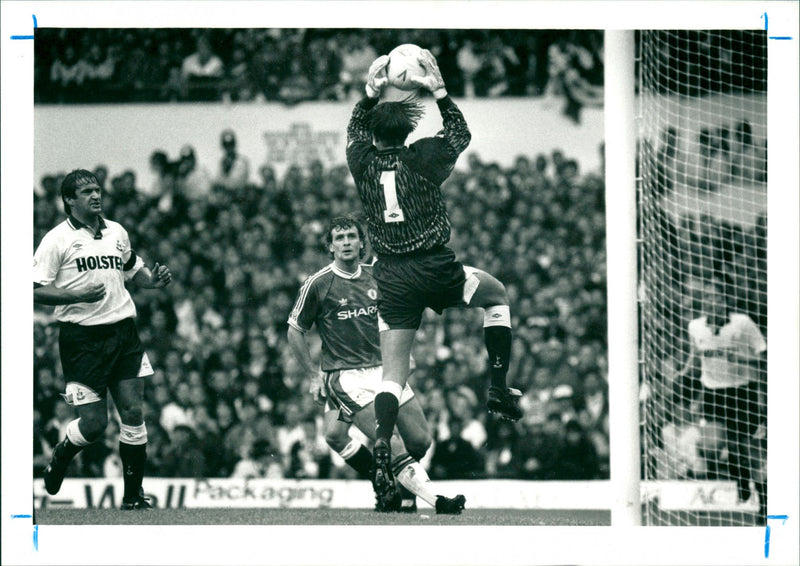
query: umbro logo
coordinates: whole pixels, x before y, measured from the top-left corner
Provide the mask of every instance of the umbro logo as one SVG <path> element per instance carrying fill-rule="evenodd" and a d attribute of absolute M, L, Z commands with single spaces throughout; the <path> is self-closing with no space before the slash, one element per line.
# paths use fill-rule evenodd
<path fill-rule="evenodd" d="M 494 313 L 491 315 L 493 319 L 498 319 L 502 317 L 503 316 L 499 313 Z"/>
<path fill-rule="evenodd" d="M 72 247 L 77 250 L 82 248 L 83 247 L 83 243 L 79 242 L 75 242 Z"/>
<path fill-rule="evenodd" d="M 399 217 L 399 214 L 395 212 L 391 213 L 389 215 L 390 218 L 395 218 Z"/>

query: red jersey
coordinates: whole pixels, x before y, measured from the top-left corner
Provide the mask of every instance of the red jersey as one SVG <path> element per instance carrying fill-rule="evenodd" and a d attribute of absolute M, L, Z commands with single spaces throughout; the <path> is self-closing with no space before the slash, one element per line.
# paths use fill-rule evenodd
<path fill-rule="evenodd" d="M 321 369 L 327 371 L 375 367 L 381 365 L 380 345 L 377 318 L 377 286 L 372 274 L 373 266 L 361 264 L 355 274 L 349 274 L 339 269 L 332 263 L 306 279 L 301 288 L 287 323 L 297 330 L 306 333 L 315 323 L 322 342 Z"/>

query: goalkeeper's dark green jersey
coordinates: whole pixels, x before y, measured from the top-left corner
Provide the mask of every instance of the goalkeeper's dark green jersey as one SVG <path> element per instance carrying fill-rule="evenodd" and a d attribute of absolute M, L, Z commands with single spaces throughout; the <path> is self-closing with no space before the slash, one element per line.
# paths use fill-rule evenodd
<path fill-rule="evenodd" d="M 428 250 L 449 243 L 451 228 L 440 186 L 451 173 L 458 157 L 468 146 L 471 135 L 461 112 L 451 98 L 447 96 L 436 102 L 442 116 L 443 129 L 433 137 L 423 138 L 406 147 L 379 150 L 373 145 L 372 134 L 367 128 L 366 117 L 370 109 L 376 105 L 377 99 L 364 98 L 356 104 L 348 126 L 347 162 L 357 188 L 366 216 L 366 221 L 373 249 L 378 256 L 390 256 Z"/>

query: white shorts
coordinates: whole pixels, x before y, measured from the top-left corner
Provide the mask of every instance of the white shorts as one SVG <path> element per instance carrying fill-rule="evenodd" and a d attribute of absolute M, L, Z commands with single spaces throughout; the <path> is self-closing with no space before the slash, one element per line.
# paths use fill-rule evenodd
<path fill-rule="evenodd" d="M 329 402 L 336 408 L 340 410 L 340 419 L 350 423 L 353 415 L 372 403 L 382 380 L 382 365 L 370 368 L 339 370 L 326 373 L 325 384 Z M 402 392 L 399 403 L 400 407 L 414 397 L 413 391 L 407 382 Z"/>

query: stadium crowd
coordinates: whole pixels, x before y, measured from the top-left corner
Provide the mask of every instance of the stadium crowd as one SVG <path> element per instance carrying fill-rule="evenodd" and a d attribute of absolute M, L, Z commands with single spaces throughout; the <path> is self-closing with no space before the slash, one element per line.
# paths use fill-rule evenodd
<path fill-rule="evenodd" d="M 522 96 L 552 94 L 565 98 L 564 114 L 578 121 L 581 106 L 601 104 L 603 75 L 602 31 L 331 29 L 43 29 L 37 30 L 35 66 L 35 103 L 194 101 L 279 101 L 289 105 L 312 100 L 343 100 L 359 96 L 371 61 L 402 43 L 415 43 L 430 49 L 436 56 L 450 92 L 457 97 Z"/>
<path fill-rule="evenodd" d="M 149 262 L 167 262 L 175 276 L 165 295 L 133 288 L 142 339 L 156 372 L 146 385 L 146 419 L 149 441 L 148 474 L 155 476 L 189 476 L 352 477 L 352 472 L 328 450 L 320 433 L 321 408 L 314 404 L 286 344 L 286 319 L 302 280 L 330 261 L 322 242 L 326 220 L 361 208 L 345 165 L 324 169 L 318 161 L 305 167 L 292 166 L 279 178 L 268 164 L 259 169 L 259 181 L 230 187 L 214 181 L 202 185 L 207 193 L 185 191 L 194 163 L 165 172 L 158 196 L 139 189 L 133 170 L 109 178 L 103 166 L 95 168 L 104 186 L 104 213 L 110 218 L 125 218 L 134 247 Z M 469 154 L 466 167 L 455 171 L 443 187 L 452 211 L 453 246 L 462 251 L 466 262 L 489 269 L 505 282 L 512 302 L 515 334 L 511 381 L 525 391 L 523 420 L 513 425 L 488 418 L 485 409 L 486 362 L 476 313 L 462 310 L 425 318 L 414 352 L 417 365 L 413 381 L 432 428 L 435 444 L 425 463 L 433 477 L 608 478 L 607 387 L 605 300 L 604 198 L 602 172 L 580 173 L 578 163 L 555 150 L 551 155 L 521 156 L 507 169 Z M 60 396 L 64 386 L 57 351 L 56 329 L 48 309 L 35 310 L 35 404 L 38 427 L 34 442 L 40 464 L 74 415 Z M 62 173 L 45 176 L 35 192 L 35 243 L 64 216 L 58 190 Z M 97 476 L 120 471 L 112 423 L 106 444 L 98 443 L 75 459 L 76 475 Z M 185 152 L 181 159 L 194 162 L 193 153 Z"/>

